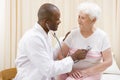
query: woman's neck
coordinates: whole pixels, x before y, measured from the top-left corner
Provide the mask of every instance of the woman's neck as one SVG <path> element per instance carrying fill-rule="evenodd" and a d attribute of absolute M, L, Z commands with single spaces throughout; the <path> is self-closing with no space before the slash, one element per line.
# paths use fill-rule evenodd
<path fill-rule="evenodd" d="M 86 38 L 93 34 L 96 29 L 95 27 L 91 27 L 93 28 L 88 28 L 84 29 L 86 28 L 82 29 L 84 28 L 80 29 L 81 34 Z"/>

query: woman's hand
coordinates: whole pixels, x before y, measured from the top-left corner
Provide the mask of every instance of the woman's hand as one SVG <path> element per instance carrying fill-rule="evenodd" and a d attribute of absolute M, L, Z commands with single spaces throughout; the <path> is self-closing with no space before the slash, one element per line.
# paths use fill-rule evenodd
<path fill-rule="evenodd" d="M 78 70 L 79 71 L 75 71 L 69 74 L 69 75 L 71 78 L 80 79 L 80 80 L 88 76 L 88 75 L 83 72 Z"/>
<path fill-rule="evenodd" d="M 83 77 L 82 73 L 80 71 L 76 71 L 68 75 L 71 77 L 77 79 L 79 79 Z"/>

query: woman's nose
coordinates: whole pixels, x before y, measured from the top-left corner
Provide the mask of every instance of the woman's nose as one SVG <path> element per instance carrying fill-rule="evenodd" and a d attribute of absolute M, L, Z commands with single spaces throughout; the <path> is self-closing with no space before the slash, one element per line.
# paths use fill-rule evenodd
<path fill-rule="evenodd" d="M 80 24 L 82 22 L 80 18 L 79 17 L 78 21 Z"/>

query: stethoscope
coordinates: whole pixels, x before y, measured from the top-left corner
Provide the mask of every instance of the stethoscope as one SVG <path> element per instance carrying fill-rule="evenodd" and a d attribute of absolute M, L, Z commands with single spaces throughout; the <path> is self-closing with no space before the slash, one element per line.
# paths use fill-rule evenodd
<path fill-rule="evenodd" d="M 52 34 L 55 39 L 56 39 L 61 51 L 62 57 L 66 57 L 65 56 L 63 52 L 61 44 L 58 38 L 59 37 L 57 37 L 55 32 L 52 33 L 54 34 Z M 69 54 L 69 53 L 68 52 L 68 54 Z"/>
<path fill-rule="evenodd" d="M 57 41 L 62 53 L 61 52 L 62 56 L 62 57 L 66 57 L 70 55 L 70 51 L 69 50 L 67 56 L 64 55 L 61 44 L 58 38 L 59 37 L 57 37 L 55 32 L 53 32 L 52 36 L 53 34 L 53 36 Z M 87 46 L 86 50 L 90 51 L 92 48 L 91 46 Z"/>
<path fill-rule="evenodd" d="M 48 24 L 46 22 L 46 26 L 50 32 L 51 30 L 52 32 L 52 34 L 55 39 L 56 39 L 61 51 L 62 56 L 64 59 L 65 56 L 63 52 L 61 44 L 58 38 L 59 37 L 57 37 L 55 32 L 49 28 Z"/>
<path fill-rule="evenodd" d="M 46 24 L 47 28 L 51 31 L 52 31 L 52 34 L 55 39 L 56 39 L 59 46 L 61 50 L 62 57 L 64 58 L 70 55 L 70 51 L 69 50 L 67 56 L 64 55 L 61 44 L 57 36 L 55 35 L 57 34 L 48 27 L 48 24 Z M 93 47 L 87 46 L 86 50 L 90 51 L 92 48 Z"/>

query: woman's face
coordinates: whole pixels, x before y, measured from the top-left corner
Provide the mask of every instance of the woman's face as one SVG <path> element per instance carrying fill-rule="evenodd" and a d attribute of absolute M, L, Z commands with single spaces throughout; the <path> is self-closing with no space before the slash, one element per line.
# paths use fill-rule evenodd
<path fill-rule="evenodd" d="M 87 28 L 91 26 L 93 26 L 94 22 L 94 21 L 90 19 L 89 15 L 82 12 L 80 12 L 80 14 L 78 16 L 78 22 L 80 26 L 80 27 Z"/>

